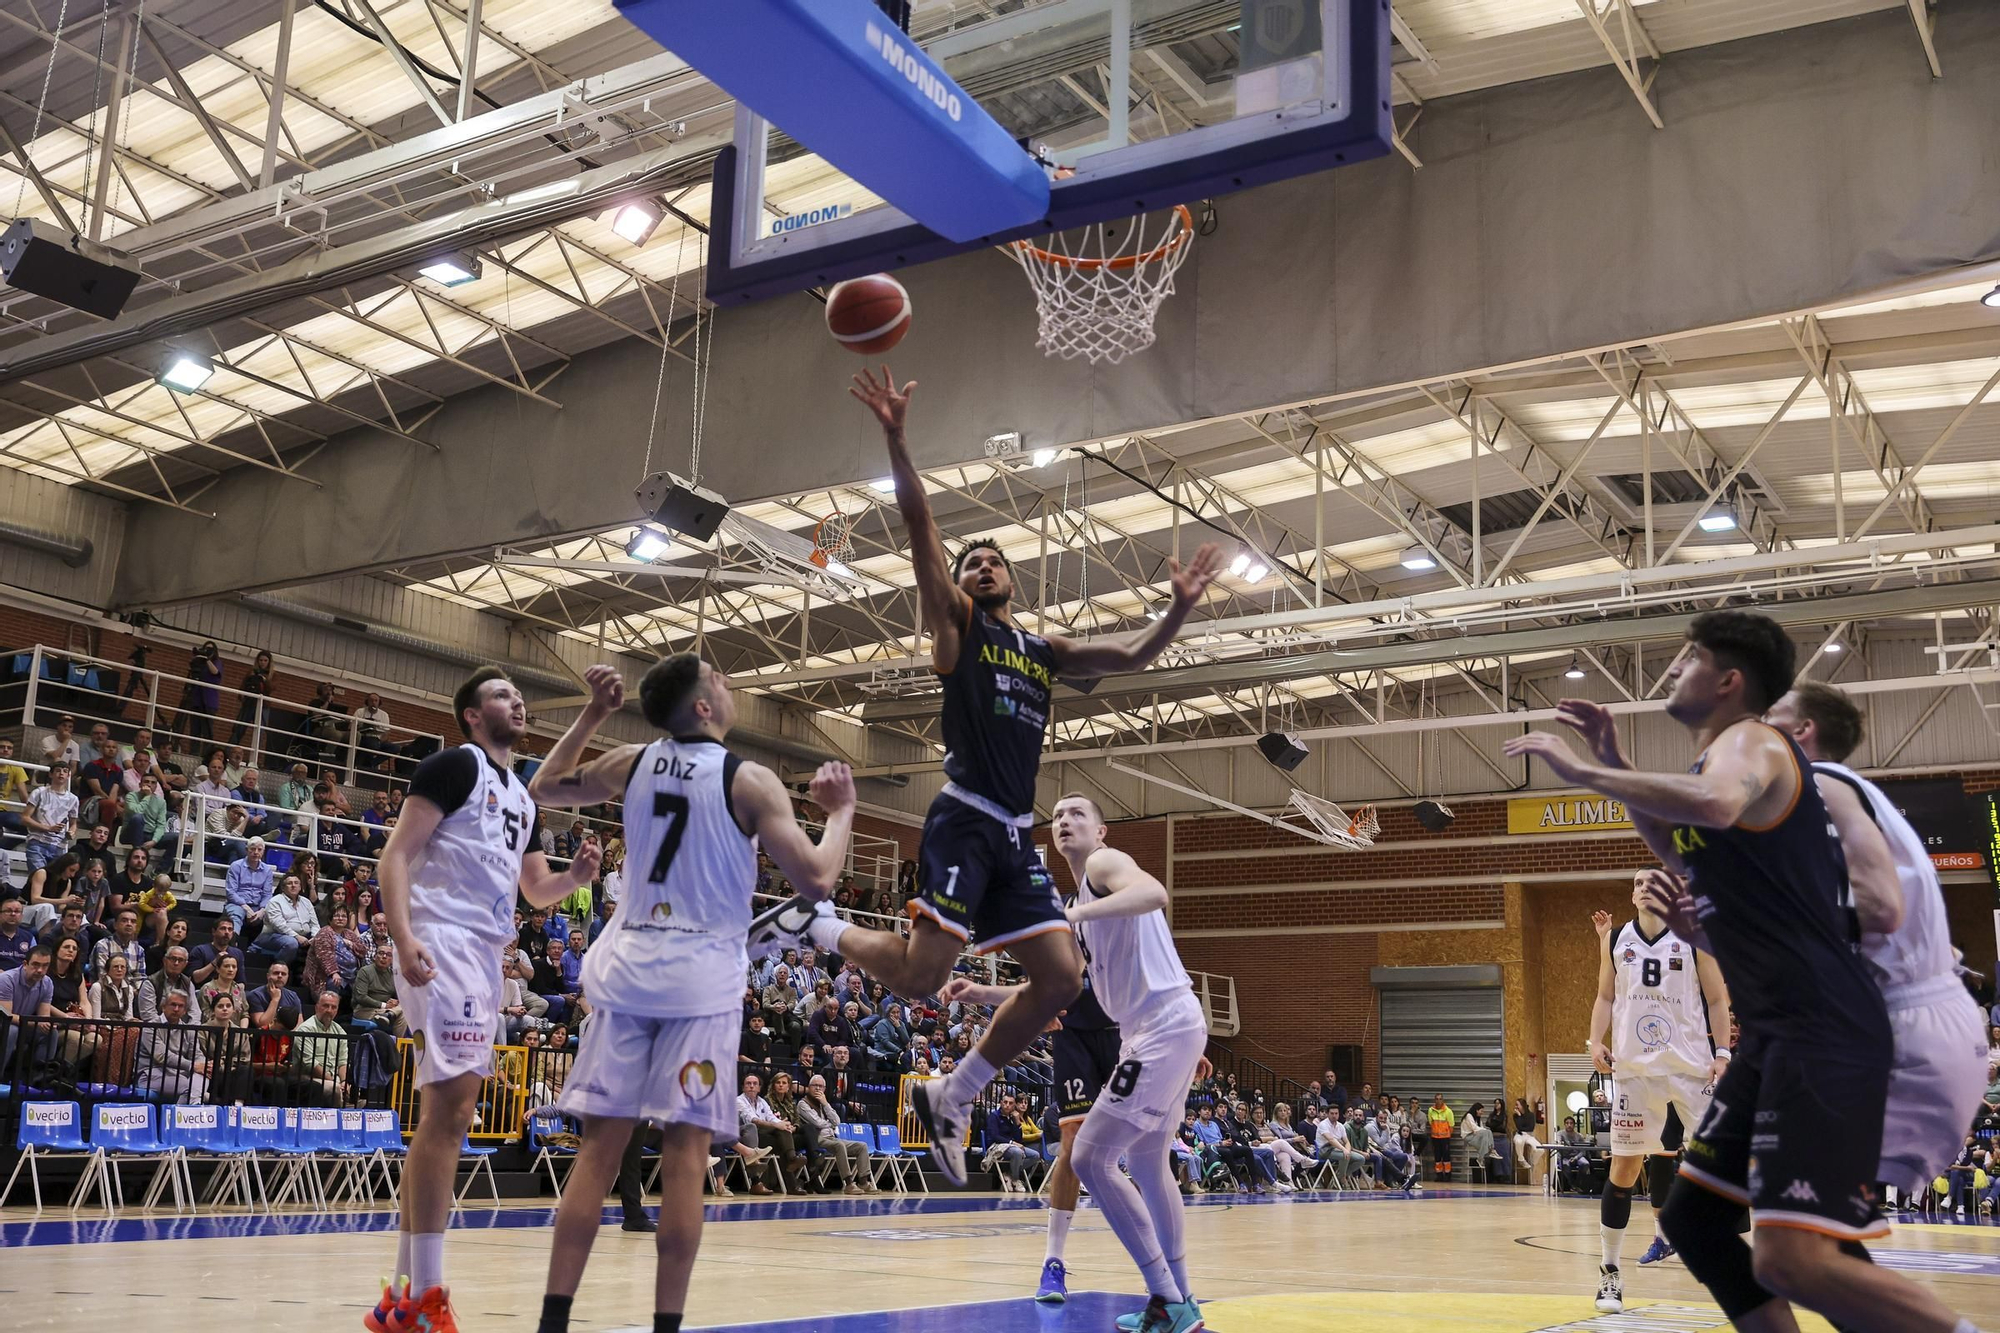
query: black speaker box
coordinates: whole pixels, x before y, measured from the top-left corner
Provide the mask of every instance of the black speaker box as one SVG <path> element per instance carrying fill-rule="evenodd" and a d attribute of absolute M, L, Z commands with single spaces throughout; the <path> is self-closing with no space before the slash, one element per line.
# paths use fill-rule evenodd
<path fill-rule="evenodd" d="M 1297 768 L 1309 754 L 1308 748 L 1295 735 L 1288 733 L 1269 732 L 1260 737 L 1257 743 L 1259 750 L 1268 761 L 1281 770 L 1288 772 Z"/>
<path fill-rule="evenodd" d="M 108 320 L 117 316 L 135 288 L 140 276 L 137 261 L 36 218 L 16 219 L 0 237 L 0 277 L 14 288 Z"/>

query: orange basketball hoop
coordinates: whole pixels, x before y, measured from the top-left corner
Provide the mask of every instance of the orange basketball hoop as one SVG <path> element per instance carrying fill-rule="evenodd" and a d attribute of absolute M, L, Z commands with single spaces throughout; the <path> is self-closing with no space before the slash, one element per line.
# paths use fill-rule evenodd
<path fill-rule="evenodd" d="M 830 563 L 844 561 L 851 548 L 851 538 L 855 520 L 837 510 L 821 520 L 814 530 L 812 551 L 809 557 L 812 564 L 821 569 L 827 569 Z"/>
<path fill-rule="evenodd" d="M 1148 219 L 1142 214 L 1122 226 L 1102 223 L 1050 236 L 1040 246 L 1026 241 L 1012 242 L 1006 250 L 1029 278 L 1038 305 L 1038 344 L 1048 356 L 1114 363 L 1154 342 L 1154 321 L 1161 303 L 1173 292 L 1175 274 L 1189 253 L 1196 226 L 1190 209 L 1177 205 L 1167 214 L 1163 230 L 1147 244 Z"/>

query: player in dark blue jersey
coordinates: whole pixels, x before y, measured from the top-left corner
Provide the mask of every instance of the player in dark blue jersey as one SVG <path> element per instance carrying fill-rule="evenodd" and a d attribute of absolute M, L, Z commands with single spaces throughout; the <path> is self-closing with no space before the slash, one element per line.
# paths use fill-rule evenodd
<path fill-rule="evenodd" d="M 1972 1329 L 1923 1288 L 1870 1263 L 1860 1241 L 1886 1234 L 1876 1177 L 1891 1050 L 1886 1009 L 1858 953 L 1843 860 L 1806 760 L 1791 738 L 1760 720 L 1795 678 L 1795 648 L 1774 620 L 1742 611 L 1698 615 L 1687 629 L 1688 648 L 1671 670 L 1667 713 L 1688 729 L 1701 755 L 1688 773 L 1641 773 L 1626 764 L 1609 710 L 1590 701 L 1561 700 L 1558 719 L 1585 738 L 1595 762 L 1581 759 L 1561 737 L 1540 731 L 1509 740 L 1507 754 L 1540 757 L 1558 778 L 1623 801 L 1636 828 L 1669 869 L 1643 888 L 1648 907 L 1691 944 L 1714 953 L 1730 989 L 1742 1037 L 1695 1134 L 1661 1220 L 1668 1239 L 1739 1330 L 1796 1333 L 1788 1301 L 1808 1306 L 1852 1333 L 1966 1333 Z M 1736 1229 L 1746 1205 L 1758 1232 L 1754 1257 Z"/>
<path fill-rule="evenodd" d="M 1159 619 L 1132 633 L 1081 640 L 1027 633 L 1010 616 L 1013 582 L 1006 557 L 992 541 L 973 541 L 949 565 L 923 484 L 906 446 L 905 423 L 913 382 L 899 387 L 886 366 L 880 379 L 863 371 L 852 391 L 883 426 L 899 508 L 907 529 L 923 622 L 932 639 L 932 664 L 943 685 L 947 783 L 928 811 L 920 847 L 911 936 L 849 926 L 826 906 L 795 900 L 768 911 L 752 924 L 751 949 L 766 951 L 804 937 L 853 961 L 898 994 L 927 995 L 942 987 L 961 948 L 1007 949 L 1030 979 L 1000 1007 L 979 1046 L 944 1079 L 916 1086 L 912 1100 L 940 1170 L 957 1185 L 966 1179 L 962 1135 L 971 1101 L 1079 993 L 1083 966 L 1051 876 L 1031 846 L 1036 781 L 1056 677 L 1086 679 L 1144 668 L 1166 648 L 1217 570 L 1217 547 L 1204 544 L 1185 567 L 1170 561 L 1172 601 Z"/>

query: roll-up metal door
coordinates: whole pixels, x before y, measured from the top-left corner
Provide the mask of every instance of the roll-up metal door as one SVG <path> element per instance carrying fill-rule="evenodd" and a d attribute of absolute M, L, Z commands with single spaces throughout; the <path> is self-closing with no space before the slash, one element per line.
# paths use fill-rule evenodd
<path fill-rule="evenodd" d="M 1401 1096 L 1414 1112 L 1440 1091 L 1460 1114 L 1474 1100 L 1491 1103 L 1504 1087 L 1502 993 L 1498 966 L 1420 968 L 1375 968 L 1370 975 L 1380 994 L 1381 1093 Z"/>

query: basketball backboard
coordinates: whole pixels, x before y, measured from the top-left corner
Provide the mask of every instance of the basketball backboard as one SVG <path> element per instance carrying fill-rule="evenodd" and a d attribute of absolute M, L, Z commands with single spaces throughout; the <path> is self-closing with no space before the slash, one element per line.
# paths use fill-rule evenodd
<path fill-rule="evenodd" d="M 908 35 L 875 0 L 620 0 L 621 13 L 726 89 L 738 102 L 734 142 L 717 159 L 708 298 L 733 304 L 928 261 L 983 246 L 1155 211 L 1382 155 L 1391 149 L 1388 0 L 991 0 L 978 6 L 945 0 L 917 4 Z"/>

